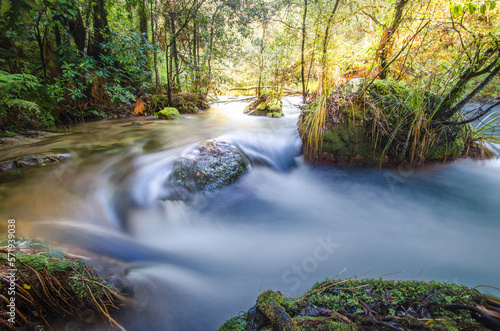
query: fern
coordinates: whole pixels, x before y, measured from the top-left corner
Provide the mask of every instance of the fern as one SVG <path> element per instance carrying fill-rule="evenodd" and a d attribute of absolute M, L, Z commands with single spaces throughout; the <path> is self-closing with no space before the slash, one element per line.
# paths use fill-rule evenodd
<path fill-rule="evenodd" d="M 9 100 L 18 97 L 20 93 L 29 91 L 41 87 L 37 77 L 29 74 L 11 74 L 7 72 L 0 70 L 0 99 Z"/>
<path fill-rule="evenodd" d="M 10 108 L 16 108 L 20 110 L 24 113 L 25 111 L 29 111 L 33 113 L 34 114 L 40 113 L 40 109 L 39 105 L 34 102 L 18 99 L 13 99 L 5 101 L 5 104 Z"/>

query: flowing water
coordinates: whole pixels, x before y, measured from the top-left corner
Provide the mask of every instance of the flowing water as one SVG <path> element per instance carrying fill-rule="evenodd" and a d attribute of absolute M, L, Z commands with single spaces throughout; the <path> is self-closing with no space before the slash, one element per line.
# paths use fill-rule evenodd
<path fill-rule="evenodd" d="M 299 110 L 292 104 L 300 101 L 291 97 L 285 105 L 285 118 L 273 119 L 242 115 L 244 103 L 215 104 L 206 112 L 174 121 L 148 121 L 143 125 L 130 125 L 135 120 L 101 121 L 72 127 L 72 134 L 53 137 L 38 144 L 2 151 L 2 160 L 21 152 L 31 155 L 48 152 L 70 152 L 74 157 L 57 165 L 0 172 L 0 219 L 16 218 L 18 230 L 27 235 L 56 240 L 67 249 L 101 255 L 95 263 L 105 263 L 110 258 L 123 261 L 126 265 L 116 266 L 116 274 L 125 274 L 136 286 L 138 303 L 118 316 L 118 321 L 129 330 L 215 330 L 224 320 L 252 307 L 259 292 L 272 288 L 290 296 L 300 295 L 316 282 L 346 270 L 340 277 L 354 276 L 447 281 L 473 286 L 486 285 L 499 287 L 500 252 L 500 161 L 474 162 L 467 160 L 416 170 L 351 168 L 306 165 L 300 155 L 300 140 L 296 131 Z M 195 195 L 191 201 L 163 201 L 169 188 L 164 184 L 175 159 L 191 150 L 207 139 L 216 137 L 234 143 L 253 160 L 252 170 L 233 185 L 217 191 Z"/>

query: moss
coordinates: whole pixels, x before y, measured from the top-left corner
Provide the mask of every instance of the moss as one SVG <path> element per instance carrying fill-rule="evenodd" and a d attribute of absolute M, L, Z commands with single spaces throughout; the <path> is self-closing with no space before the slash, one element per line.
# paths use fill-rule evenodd
<path fill-rule="evenodd" d="M 217 329 L 217 331 L 246 331 L 246 327 L 247 323 L 246 324 L 246 319 L 247 318 L 239 316 L 241 317 L 232 317 Z"/>
<path fill-rule="evenodd" d="M 16 133 L 10 132 L 0 132 L 0 138 L 7 138 L 16 137 L 17 135 Z"/>
<path fill-rule="evenodd" d="M 276 118 L 278 118 L 284 116 L 282 112 L 270 112 L 266 114 L 267 117 Z"/>
<path fill-rule="evenodd" d="M 72 271 L 77 269 L 78 265 L 75 261 L 63 259 L 57 259 L 59 260 L 50 261 L 50 262 L 47 266 L 47 271 L 50 273 L 60 273 L 65 272 Z"/>
<path fill-rule="evenodd" d="M 467 148 L 471 136 L 472 128 L 470 124 L 463 126 L 445 126 L 437 129 L 436 139 L 434 144 L 425 157 L 430 160 L 434 160 L 453 159 L 462 156 Z M 453 122 L 457 122 L 465 120 L 465 117 L 461 114 L 456 114 L 449 120 Z"/>
<path fill-rule="evenodd" d="M 174 119 L 182 117 L 181 116 L 179 112 L 176 108 L 170 107 L 165 107 L 163 110 L 157 113 L 158 118 L 161 119 L 169 120 Z"/>
<path fill-rule="evenodd" d="M 263 94 L 262 96 L 255 100 L 245 107 L 244 114 L 252 115 L 257 116 L 265 116 L 273 118 L 283 117 L 282 107 L 282 103 L 281 99 L 274 96 L 268 96 Z"/>
<path fill-rule="evenodd" d="M 281 305 L 282 301 L 282 296 L 280 293 L 272 291 L 267 291 L 258 296 L 257 302 L 257 306 L 260 311 L 270 320 L 273 329 L 278 330 L 283 330 L 292 331 L 299 330 L 296 322 L 292 320 L 288 314 Z"/>
<path fill-rule="evenodd" d="M 355 331 L 359 329 L 355 326 L 349 325 L 345 323 L 325 318 L 325 316 L 316 317 L 308 316 L 300 316 L 293 319 L 299 323 L 299 329 L 303 331 L 327 330 L 344 331 Z"/>
<path fill-rule="evenodd" d="M 152 97 L 151 98 L 151 99 L 147 106 L 147 108 L 146 112 L 150 114 L 154 114 L 159 112 L 163 109 L 168 106 L 168 99 L 163 95 L 156 95 Z"/>
<path fill-rule="evenodd" d="M 19 268 L 20 268 L 22 263 L 32 268 L 37 271 L 43 270 L 44 268 L 48 266 L 49 262 L 49 260 L 47 256 L 43 254 L 37 254 L 25 255 L 19 254 L 16 258 L 16 262 Z"/>

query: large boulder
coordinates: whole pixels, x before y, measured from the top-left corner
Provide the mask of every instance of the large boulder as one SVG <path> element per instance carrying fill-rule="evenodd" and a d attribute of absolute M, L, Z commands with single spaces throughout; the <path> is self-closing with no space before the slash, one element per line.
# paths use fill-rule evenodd
<path fill-rule="evenodd" d="M 233 183 L 249 170 L 250 163 L 249 159 L 236 147 L 226 142 L 217 140 L 208 140 L 200 146 L 175 162 L 173 168 L 172 174 L 168 177 L 168 184 L 171 189 L 169 199 L 177 200 L 178 199 L 185 200 L 193 193 L 200 191 L 212 191 Z"/>
<path fill-rule="evenodd" d="M 265 116 L 274 118 L 283 117 L 282 107 L 282 103 L 281 99 L 274 96 L 270 96 L 263 94 L 261 96 L 252 102 L 245 108 L 244 113 L 245 114 L 257 116 Z"/>

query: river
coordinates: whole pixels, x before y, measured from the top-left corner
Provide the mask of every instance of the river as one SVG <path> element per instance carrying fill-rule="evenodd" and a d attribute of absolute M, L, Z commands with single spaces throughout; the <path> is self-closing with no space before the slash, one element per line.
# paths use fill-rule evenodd
<path fill-rule="evenodd" d="M 416 170 L 351 168 L 305 164 L 300 154 L 300 140 L 295 129 L 300 110 L 294 106 L 301 99 L 289 98 L 284 107 L 285 117 L 278 119 L 242 115 L 245 102 L 215 103 L 210 110 L 175 121 L 152 121 L 137 119 L 92 122 L 74 126 L 71 134 L 55 136 L 36 144 L 2 151 L 2 159 L 22 152 L 27 155 L 63 152 L 72 154 L 73 158 L 55 165 L 0 172 L 0 219 L 16 218 L 18 230 L 27 236 L 53 239 L 68 250 L 88 251 L 103 257 L 95 264 L 104 263 L 106 257 L 124 261 L 128 279 L 136 285 L 138 305 L 124 310 L 116 319 L 128 330 L 214 330 L 226 319 L 250 308 L 260 292 L 271 289 L 293 296 L 300 295 L 317 281 L 333 277 L 345 270 L 340 277 L 352 277 L 448 281 L 472 286 L 485 285 L 500 287 L 500 261 L 498 255 L 500 248 L 500 163 L 498 159 L 482 162 L 463 160 L 444 165 L 435 165 Z M 207 139 L 216 137 L 231 142 L 241 148 L 254 162 L 252 169 L 235 184 L 220 190 L 197 195 L 189 202 L 161 200 L 168 188 L 163 185 L 175 159 L 191 150 Z M 134 121 L 146 121 L 145 125 L 130 125 Z M 484 292 L 499 293 L 483 287 Z M 124 271 L 117 267 L 116 274 Z"/>

